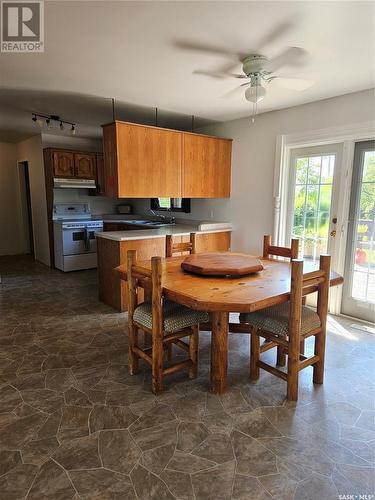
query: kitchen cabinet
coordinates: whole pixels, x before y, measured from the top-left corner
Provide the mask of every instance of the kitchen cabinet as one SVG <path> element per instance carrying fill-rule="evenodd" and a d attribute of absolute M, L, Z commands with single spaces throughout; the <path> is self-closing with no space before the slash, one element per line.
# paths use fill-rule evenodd
<path fill-rule="evenodd" d="M 182 197 L 189 198 L 222 198 L 230 196 L 231 176 L 231 156 L 232 140 L 224 139 L 185 133 L 183 135 L 183 174 Z"/>
<path fill-rule="evenodd" d="M 156 238 L 143 238 L 135 240 L 116 240 L 107 238 L 105 232 L 97 236 L 98 276 L 99 299 L 110 306 L 119 311 L 127 311 L 127 283 L 119 279 L 118 274 L 113 270 L 120 265 L 126 265 L 127 261 L 127 251 L 131 249 L 137 251 L 137 256 L 138 260 L 144 260 L 151 259 L 152 256 L 158 256 L 165 257 L 166 241 L 165 236 L 161 236 Z M 196 233 L 196 247 L 198 252 L 213 251 L 228 251 L 230 248 L 231 231 L 219 231 L 221 232 L 201 233 Z M 174 237 L 175 241 L 189 241 L 190 234 Z"/>
<path fill-rule="evenodd" d="M 52 152 L 52 158 L 53 176 L 59 178 L 69 177 L 74 177 L 74 156 L 73 152 L 59 150 Z"/>
<path fill-rule="evenodd" d="M 94 154 L 88 153 L 74 153 L 74 176 L 79 178 L 88 179 L 96 179 L 96 159 Z"/>
<path fill-rule="evenodd" d="M 60 178 L 72 178 L 95 179 L 96 175 L 96 162 L 95 153 L 69 151 L 63 150 L 50 150 L 53 174 L 53 177 Z"/>
<path fill-rule="evenodd" d="M 162 197 L 181 198 L 217 198 L 230 196 L 231 162 L 231 140 L 178 131 L 117 121 L 103 126 L 104 167 L 105 177 L 105 195 L 113 197 L 142 198 Z"/>
<path fill-rule="evenodd" d="M 181 172 L 182 144 L 179 132 L 121 122 L 117 122 L 104 127 L 103 137 L 104 141 L 104 161 L 106 177 L 105 190 L 107 196 L 134 198 L 165 197 L 181 197 Z"/>

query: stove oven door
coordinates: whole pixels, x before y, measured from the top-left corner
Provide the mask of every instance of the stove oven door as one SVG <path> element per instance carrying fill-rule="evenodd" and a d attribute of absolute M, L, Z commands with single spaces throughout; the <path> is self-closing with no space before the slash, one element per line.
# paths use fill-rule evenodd
<path fill-rule="evenodd" d="M 96 249 L 95 230 L 86 228 L 85 226 L 80 228 L 67 228 L 63 230 L 63 255 L 75 255 L 89 253 L 95 253 Z"/>

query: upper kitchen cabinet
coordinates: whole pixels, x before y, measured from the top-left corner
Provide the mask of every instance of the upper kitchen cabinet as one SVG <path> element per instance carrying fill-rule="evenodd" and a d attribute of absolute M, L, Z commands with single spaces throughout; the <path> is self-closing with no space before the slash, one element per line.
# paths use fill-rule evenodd
<path fill-rule="evenodd" d="M 72 152 L 60 150 L 52 151 L 52 156 L 53 176 L 58 178 L 65 177 L 74 177 L 74 155 Z"/>
<path fill-rule="evenodd" d="M 107 196 L 135 198 L 162 197 L 181 197 L 182 181 L 182 145 L 180 132 L 121 122 L 117 122 L 103 126 L 104 165 L 105 169 L 105 191 Z"/>
<path fill-rule="evenodd" d="M 96 179 L 96 161 L 95 154 L 87 153 L 74 153 L 74 169 L 75 177 L 86 179 Z"/>
<path fill-rule="evenodd" d="M 183 133 L 183 174 L 182 197 L 193 198 L 222 198 L 230 196 L 231 182 L 231 160 L 232 140 L 187 133 Z"/>
<path fill-rule="evenodd" d="M 107 196 L 133 198 L 169 197 L 174 198 L 221 198 L 230 196 L 231 164 L 231 140 L 166 129 L 123 122 L 116 122 L 103 126 L 104 169 L 105 173 L 105 192 Z"/>
<path fill-rule="evenodd" d="M 51 153 L 53 177 L 60 178 L 72 178 L 95 179 L 96 175 L 96 165 L 95 154 L 86 152 L 77 152 L 59 149 L 47 149 L 46 151 Z"/>

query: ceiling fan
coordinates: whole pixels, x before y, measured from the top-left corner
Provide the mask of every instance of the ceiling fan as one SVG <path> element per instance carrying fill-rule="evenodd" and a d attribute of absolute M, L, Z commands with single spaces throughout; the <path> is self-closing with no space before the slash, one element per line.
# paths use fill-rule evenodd
<path fill-rule="evenodd" d="M 300 67 L 306 64 L 308 57 L 307 51 L 299 47 L 288 47 L 275 57 L 270 59 L 263 55 L 261 49 L 250 51 L 248 53 L 232 51 L 223 47 L 219 47 L 186 41 L 177 41 L 176 46 L 181 49 L 190 50 L 214 54 L 224 55 L 232 59 L 231 63 L 216 71 L 195 70 L 194 73 L 204 75 L 218 79 L 221 78 L 233 77 L 239 79 L 244 79 L 248 80 L 226 94 L 225 97 L 232 96 L 245 88 L 244 97 L 256 106 L 266 95 L 266 85 L 272 82 L 286 88 L 298 91 L 302 91 L 307 89 L 314 85 L 314 81 L 291 77 L 285 77 L 274 72 L 283 67 Z M 276 39 L 285 31 L 291 27 L 291 23 L 287 23 L 282 24 L 272 31 L 265 39 L 262 45 L 268 44 Z M 242 73 L 238 74 L 232 71 L 241 63 L 242 65 Z M 256 114 L 256 107 L 253 112 Z"/>

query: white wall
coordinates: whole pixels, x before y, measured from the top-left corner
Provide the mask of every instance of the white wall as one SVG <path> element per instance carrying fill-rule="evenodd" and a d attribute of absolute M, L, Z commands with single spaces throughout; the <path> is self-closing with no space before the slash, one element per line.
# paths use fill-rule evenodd
<path fill-rule="evenodd" d="M 281 110 L 262 114 L 256 117 L 254 125 L 249 118 L 236 120 L 205 129 L 206 133 L 233 138 L 232 173 L 232 194 L 229 200 L 196 201 L 194 205 L 194 218 L 208 218 L 212 209 L 215 219 L 231 220 L 234 226 L 232 250 L 247 251 L 257 254 L 261 253 L 263 235 L 273 231 L 273 188 L 275 161 L 276 139 L 279 134 L 287 134 L 310 131 L 374 121 L 374 89 Z"/>
<path fill-rule="evenodd" d="M 25 251 L 20 208 L 19 189 L 18 190 L 19 183 L 16 144 L 1 142 L 0 145 L 0 255 L 11 255 L 24 253 Z"/>
<path fill-rule="evenodd" d="M 49 250 L 48 227 L 46 201 L 45 181 L 42 144 L 41 135 L 36 135 L 17 144 L 17 161 L 27 161 L 29 168 L 30 194 L 31 198 L 31 206 L 33 225 L 34 249 L 35 259 L 47 265 L 50 264 Z"/>

